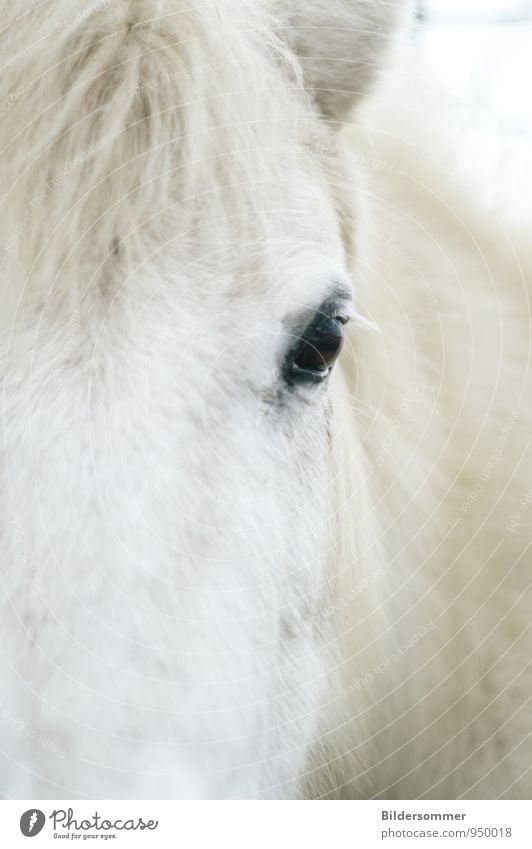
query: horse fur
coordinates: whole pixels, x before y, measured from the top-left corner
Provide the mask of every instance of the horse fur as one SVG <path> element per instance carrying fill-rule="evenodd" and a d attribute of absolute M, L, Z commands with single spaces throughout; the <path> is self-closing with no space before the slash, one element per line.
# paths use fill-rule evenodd
<path fill-rule="evenodd" d="M 530 793 L 529 557 L 530 375 L 529 250 L 447 179 L 445 159 L 434 160 L 439 134 L 423 131 L 427 111 L 388 89 L 338 136 L 332 129 L 375 83 L 406 5 L 374 2 L 194 4 L 173 0 L 49 0 L 24 9 L 3 0 L 3 69 L 0 339 L 3 385 L 1 696 L 0 791 L 8 798 L 178 798 L 527 797 Z M 288 340 L 297 334 L 297 315 L 312 315 L 337 281 L 354 287 L 354 321 L 328 386 L 316 392 L 288 391 L 279 375 Z"/>

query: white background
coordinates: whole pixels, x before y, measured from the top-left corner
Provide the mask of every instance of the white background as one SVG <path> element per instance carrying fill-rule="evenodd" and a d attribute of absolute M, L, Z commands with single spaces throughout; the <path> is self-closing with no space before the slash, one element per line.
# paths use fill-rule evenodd
<path fill-rule="evenodd" d="M 454 142 L 454 149 L 471 181 L 482 185 L 487 204 L 504 207 L 517 222 L 529 215 L 532 187 L 532 0 L 424 0 L 428 20 L 418 31 L 417 39 L 423 66 L 417 69 L 420 77 L 429 72 L 429 84 L 436 95 L 439 112 Z"/>

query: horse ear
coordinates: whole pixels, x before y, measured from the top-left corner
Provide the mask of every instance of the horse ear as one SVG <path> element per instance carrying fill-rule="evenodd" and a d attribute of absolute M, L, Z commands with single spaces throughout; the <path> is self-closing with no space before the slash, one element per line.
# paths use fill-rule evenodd
<path fill-rule="evenodd" d="M 408 18 L 412 8 L 412 0 L 289 0 L 284 9 L 287 37 L 299 59 L 303 72 L 305 86 L 326 118 L 335 121 L 342 120 L 350 108 L 367 93 L 385 62 L 388 49 L 395 33 Z"/>

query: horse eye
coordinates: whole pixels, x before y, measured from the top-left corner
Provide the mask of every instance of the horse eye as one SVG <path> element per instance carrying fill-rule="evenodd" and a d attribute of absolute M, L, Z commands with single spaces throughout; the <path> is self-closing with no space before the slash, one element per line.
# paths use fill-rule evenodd
<path fill-rule="evenodd" d="M 286 373 L 286 377 L 290 383 L 303 382 L 320 382 L 326 379 L 339 355 L 342 348 L 344 337 L 343 327 L 348 321 L 347 316 L 340 314 L 326 315 L 321 311 L 317 317 L 309 326 L 289 355 Z"/>

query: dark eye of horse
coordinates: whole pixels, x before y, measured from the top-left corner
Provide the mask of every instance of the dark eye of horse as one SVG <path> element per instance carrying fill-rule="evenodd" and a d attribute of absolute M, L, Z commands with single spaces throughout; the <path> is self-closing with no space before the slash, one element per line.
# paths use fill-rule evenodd
<path fill-rule="evenodd" d="M 294 384 L 300 382 L 321 382 L 327 378 L 342 349 L 344 334 L 343 326 L 347 323 L 348 319 L 346 315 L 335 311 L 328 315 L 321 310 L 289 354 L 285 375 L 289 383 Z"/>

